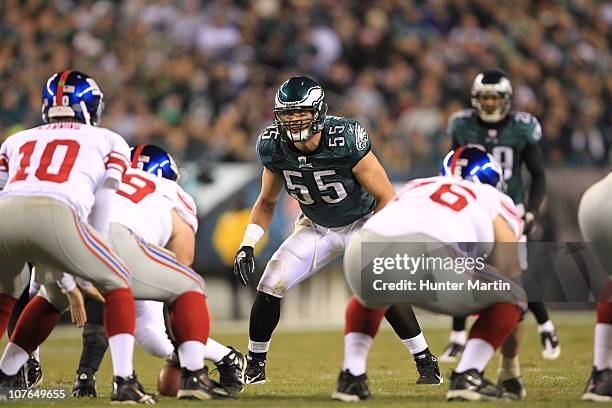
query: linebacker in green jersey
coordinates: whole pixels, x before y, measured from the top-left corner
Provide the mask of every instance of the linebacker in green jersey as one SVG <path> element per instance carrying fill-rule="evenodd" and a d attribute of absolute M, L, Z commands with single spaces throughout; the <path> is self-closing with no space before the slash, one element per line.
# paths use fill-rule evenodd
<path fill-rule="evenodd" d="M 472 87 L 472 108 L 459 111 L 453 114 L 449 120 L 447 132 L 452 139 L 454 148 L 470 145 L 478 145 L 490 152 L 502 166 L 507 187 L 506 193 L 511 197 L 521 212 L 524 220 L 524 233 L 528 234 L 532 228 L 545 194 L 546 186 L 542 152 L 538 144 L 542 134 L 541 127 L 537 119 L 527 112 L 510 111 L 512 92 L 512 86 L 506 75 L 500 71 L 493 70 L 480 73 L 476 78 Z M 554 327 L 542 302 L 529 302 L 529 308 L 536 317 L 543 347 L 543 358 L 554 359 L 558 357 L 560 349 Z M 461 353 L 465 338 L 465 318 L 454 318 L 451 342 L 439 360 L 446 361 L 454 361 Z M 531 184 L 529 192 L 529 199 L 525 203 L 525 187 L 522 175 L 523 164 L 531 174 Z M 526 253 L 522 265 L 526 268 Z"/>
<path fill-rule="evenodd" d="M 271 337 L 280 317 L 280 302 L 287 292 L 343 254 L 347 244 L 371 213 L 383 208 L 394 196 L 395 192 L 383 168 L 371 150 L 370 140 L 364 128 L 355 120 L 327 115 L 323 89 L 318 83 L 307 77 L 292 77 L 277 90 L 274 112 L 277 119 L 263 131 L 257 141 L 257 156 L 264 167 L 261 192 L 252 209 L 250 222 L 234 264 L 234 273 L 246 286 L 254 269 L 253 247 L 269 225 L 279 196 L 283 189 L 298 201 L 302 212 L 296 222 L 294 231 L 277 250 L 267 265 L 259 283 L 250 316 L 248 365 L 244 381 L 249 384 L 265 383 L 265 361 Z M 429 351 L 412 310 L 389 310 L 387 317 L 399 336 L 411 345 L 418 343 L 419 348 L 409 347 L 417 362 L 421 382 L 437 383 L 441 381 L 436 360 Z M 360 367 L 352 367 L 349 362 L 339 382 L 348 398 L 364 399 L 368 396 L 364 373 Z M 345 347 L 360 350 L 369 341 L 362 336 L 345 336 Z M 418 337 L 418 341 L 407 341 Z"/>

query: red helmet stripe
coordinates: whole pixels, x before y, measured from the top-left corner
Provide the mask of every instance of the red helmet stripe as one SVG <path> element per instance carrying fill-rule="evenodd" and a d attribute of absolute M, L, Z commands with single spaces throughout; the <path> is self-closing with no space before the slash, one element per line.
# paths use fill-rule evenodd
<path fill-rule="evenodd" d="M 131 167 L 133 168 L 137 168 L 138 160 L 140 155 L 142 151 L 145 147 L 147 145 L 143 144 L 140 144 L 142 145 L 138 145 L 135 149 L 135 151 L 132 157 L 131 163 Z"/>
<path fill-rule="evenodd" d="M 57 92 L 55 98 L 55 105 L 57 106 L 61 106 L 64 90 L 65 81 L 71 72 L 70 70 L 64 70 L 60 76 L 58 83 Z"/>
<path fill-rule="evenodd" d="M 451 161 L 449 168 L 451 175 L 454 175 L 454 170 L 458 159 L 465 148 L 466 147 L 462 146 L 458 148 L 457 149 L 453 155 Z"/>

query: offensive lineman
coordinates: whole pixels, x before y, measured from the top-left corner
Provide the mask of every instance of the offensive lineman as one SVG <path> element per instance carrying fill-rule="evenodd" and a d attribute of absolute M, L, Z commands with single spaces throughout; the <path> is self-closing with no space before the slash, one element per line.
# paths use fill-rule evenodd
<path fill-rule="evenodd" d="M 133 287 L 135 296 L 140 294 L 143 281 L 139 279 L 139 270 L 146 271 L 145 279 L 158 269 L 167 274 L 169 279 L 180 279 L 183 273 L 194 274 L 187 266 L 193 264 L 196 231 L 198 227 L 195 200 L 178 185 L 179 172 L 173 159 L 165 150 L 153 145 L 141 145 L 132 148 L 131 167 L 126 172 L 116 198 L 116 210 L 111 222 L 125 226 L 140 239 L 140 247 L 144 251 L 124 257 L 135 275 Z M 167 336 L 163 313 L 163 302 L 142 300 L 136 302 L 136 323 L 135 338 L 138 345 L 149 354 L 163 358 L 173 358 L 174 346 Z M 75 397 L 96 396 L 95 375 L 108 344 L 101 330 L 101 322 L 94 319 L 99 314 L 96 306 L 88 308 L 88 320 L 83 336 L 84 345 L 73 393 Z M 242 389 L 244 371 L 246 363 L 242 354 L 208 338 L 205 350 L 206 358 L 213 360 L 219 369 L 221 386 L 232 394 Z M 206 392 L 217 398 L 218 386 L 204 378 L 211 389 Z M 207 324 L 207 313 L 197 313 L 203 324 Z M 200 364 L 195 364 L 195 357 L 186 356 L 194 361 L 195 368 L 201 369 Z M 194 314 L 188 310 L 180 310 L 175 313 Z M 151 258 L 155 263 L 142 263 Z M 171 282 L 162 287 L 172 287 Z M 172 252 L 167 253 L 162 247 Z"/>
<path fill-rule="evenodd" d="M 285 240 L 269 261 L 259 283 L 256 297 L 251 310 L 248 347 L 249 351 L 245 381 L 248 385 L 265 383 L 265 362 L 272 334 L 280 318 L 280 303 L 286 293 L 342 254 L 351 238 L 370 215 L 384 207 L 394 196 L 394 190 L 377 158 L 372 152 L 368 134 L 356 120 L 326 115 L 327 108 L 322 87 L 310 78 L 299 76 L 291 78 L 281 85 L 276 94 L 274 109 L 276 120 L 263 131 L 257 142 L 257 154 L 264 167 L 261 192 L 251 212 L 251 218 L 234 262 L 234 273 L 246 286 L 254 269 L 253 248 L 270 223 L 278 198 L 284 187 L 288 194 L 298 201 L 302 212 L 298 218 L 293 234 Z M 414 315 L 391 309 L 386 318 L 415 358 L 420 376 L 418 382 L 438 384 L 442 381 L 435 357 L 430 352 Z M 360 339 L 345 335 L 345 348 L 359 347 Z"/>
<path fill-rule="evenodd" d="M 521 305 L 526 298 L 522 289 L 515 282 L 520 280 L 521 271 L 518 258 L 516 244 L 523 228 L 521 219 L 511 199 L 500 191 L 503 182 L 501 169 L 492 156 L 475 147 L 458 149 L 449 154 L 445 160 L 442 176 L 412 180 L 400 191 L 395 200 L 369 219 L 348 246 L 344 260 L 344 270 L 350 287 L 362 303 L 374 302 L 380 307 L 390 303 L 384 299 L 366 299 L 362 290 L 362 267 L 371 263 L 370 259 L 362 259 L 362 249 L 367 257 L 387 254 L 379 247 L 370 254 L 362 243 L 387 243 L 390 247 L 397 243 L 418 243 L 420 247 L 427 245 L 425 250 L 414 245 L 404 244 L 400 250 L 414 259 L 425 254 L 430 257 L 462 257 L 463 251 L 458 251 L 457 244 L 468 242 L 476 243 L 475 251 L 470 253 L 470 257 L 483 257 L 496 269 L 493 273 L 476 269 L 459 273 L 454 268 L 436 267 L 429 269 L 425 266 L 401 276 L 417 283 L 425 281 L 462 283 L 464 288 L 471 281 L 505 282 L 511 290 L 485 298 L 477 298 L 469 291 L 435 290 L 436 299 L 418 297 L 418 291 L 403 291 L 403 301 L 437 313 L 467 315 L 479 312 L 479 317 L 473 326 L 461 360 L 451 375 L 447 400 L 494 400 L 519 399 L 525 396 L 509 393 L 504 389 L 506 378 L 497 386 L 484 379 L 484 369 L 496 350 L 509 340 L 521 316 Z M 351 315 L 347 312 L 347 323 L 377 326 L 380 317 L 372 314 Z M 362 398 L 356 393 L 345 393 L 339 387 L 332 397 L 343 401 L 356 401 Z M 364 366 L 367 358 L 368 348 L 352 358 L 361 359 Z M 396 249 L 386 255 L 398 254 Z"/>
<path fill-rule="evenodd" d="M 0 261 L 4 267 L 0 279 L 0 333 L 4 332 L 13 306 L 29 279 L 28 268 L 24 268 L 26 262 L 49 265 L 95 283 L 104 295 L 106 306 L 104 318 L 113 364 L 113 384 L 111 401 L 152 404 L 156 402 L 153 396 L 145 393 L 133 374 L 132 358 L 133 353 L 135 309 L 131 287 L 131 272 L 108 246 L 104 237 L 108 235 L 113 198 L 127 167 L 129 148 L 124 139 L 116 133 L 97 127 L 103 108 L 102 93 L 94 80 L 81 72 L 66 70 L 55 74 L 49 78 L 42 91 L 42 119 L 47 124 L 12 135 L 0 146 L 0 187 L 5 187 L 0 194 L 0 213 L 4 214 L 0 234 Z M 58 322 L 65 307 L 66 299 L 55 282 L 62 276 L 40 276 L 36 279 L 47 287 L 24 308 L 0 362 L 0 387 L 20 387 L 16 375 L 34 350 L 46 339 Z"/>
<path fill-rule="evenodd" d="M 490 70 L 478 74 L 473 83 L 471 93 L 472 109 L 464 109 L 453 114 L 449 120 L 447 134 L 452 138 L 454 150 L 460 146 L 480 146 L 493 155 L 503 168 L 504 178 L 507 184 L 507 194 L 512 198 L 524 220 L 524 241 L 533 227 L 545 195 L 546 185 L 542 153 L 538 143 L 542 134 L 541 127 L 537 119 L 527 112 L 510 111 L 513 90 L 510 81 L 502 71 Z M 550 319 L 544 302 L 528 302 L 529 308 L 536 318 L 541 341 L 543 358 L 553 360 L 560 356 L 560 348 L 554 325 Z M 450 341 L 439 360 L 448 362 L 455 361 L 460 356 L 466 341 L 466 317 L 453 318 L 453 329 L 450 335 Z M 525 189 L 522 175 L 523 163 L 530 173 L 531 181 L 528 200 L 525 204 Z M 526 252 L 521 253 L 523 268 L 527 267 Z"/>
<path fill-rule="evenodd" d="M 583 195 L 580 202 L 578 213 L 579 226 L 585 241 L 601 244 L 593 246 L 604 269 L 612 266 L 612 257 L 608 244 L 602 244 L 612 242 L 612 220 L 610 216 L 612 212 L 612 172 L 603 179 L 591 186 Z M 612 306 L 609 289 L 605 296 L 597 302 L 597 322 L 595 326 L 593 363 L 592 372 L 582 399 L 597 402 L 612 402 Z"/>

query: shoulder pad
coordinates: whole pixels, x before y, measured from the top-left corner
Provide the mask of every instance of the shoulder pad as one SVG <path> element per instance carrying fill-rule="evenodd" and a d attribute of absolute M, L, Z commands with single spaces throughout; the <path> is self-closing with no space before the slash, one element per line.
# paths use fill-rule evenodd
<path fill-rule="evenodd" d="M 541 139 L 542 135 L 542 129 L 538 119 L 531 114 L 527 112 L 518 111 L 514 111 L 510 113 L 510 114 L 518 129 L 522 131 L 527 139 L 532 143 L 537 143 Z"/>

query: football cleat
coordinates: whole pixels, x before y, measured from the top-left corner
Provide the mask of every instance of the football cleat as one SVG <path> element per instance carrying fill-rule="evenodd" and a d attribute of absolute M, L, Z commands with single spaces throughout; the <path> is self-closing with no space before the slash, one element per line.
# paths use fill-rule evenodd
<path fill-rule="evenodd" d="M 446 398 L 449 401 L 502 401 L 512 399 L 502 389 L 484 378 L 482 374 L 475 369 L 471 369 L 462 373 L 458 373 L 454 371 L 451 373 L 449 390 L 447 391 Z"/>
<path fill-rule="evenodd" d="M 542 357 L 547 360 L 553 360 L 557 359 L 560 355 L 561 349 L 558 338 L 555 331 L 542 331 L 540 335 L 542 346 Z"/>
<path fill-rule="evenodd" d="M 95 374 L 82 373 L 77 375 L 72 391 L 72 396 L 77 398 L 84 397 L 90 397 L 97 398 L 96 381 Z"/>
<path fill-rule="evenodd" d="M 247 361 L 244 355 L 232 347 L 229 347 L 231 351 L 226 355 L 216 365 L 219 372 L 219 382 L 222 387 L 233 393 L 241 392 L 244 388 L 245 380 L 245 374 L 247 365 Z"/>
<path fill-rule="evenodd" d="M 26 384 L 23 375 L 19 372 L 14 375 L 8 375 L 4 373 L 4 372 L 0 370 L 0 394 L 6 394 L 6 391 L 12 389 L 26 389 Z"/>
<path fill-rule="evenodd" d="M 261 359 L 255 358 L 249 355 L 247 358 L 247 367 L 245 373 L 245 384 L 257 385 L 258 384 L 263 384 L 266 382 L 265 369 L 265 360 Z"/>
<path fill-rule="evenodd" d="M 208 369 L 205 365 L 201 370 L 191 371 L 184 368 L 181 369 L 182 373 L 181 384 L 177 394 L 177 399 L 195 399 L 199 400 L 218 399 L 224 399 L 235 398 L 235 396 L 227 391 L 219 384 L 208 377 Z"/>
<path fill-rule="evenodd" d="M 594 366 L 583 396 L 582 394 L 582 400 L 596 402 L 612 402 L 612 370 L 608 369 L 597 371 Z"/>
<path fill-rule="evenodd" d="M 357 376 L 352 375 L 348 369 L 340 372 L 338 379 L 336 390 L 331 396 L 332 399 L 347 402 L 355 402 L 372 398 L 372 396 L 368 388 L 367 381 L 367 377 L 365 373 Z"/>
<path fill-rule="evenodd" d="M 438 362 L 435 356 L 429 352 L 423 355 L 415 356 L 415 361 L 418 374 L 419 372 L 419 377 L 416 382 L 416 384 L 429 384 L 438 385 L 443 383 L 443 378 L 439 369 Z"/>
<path fill-rule="evenodd" d="M 32 356 L 30 356 L 27 362 L 22 368 L 25 377 L 25 381 L 28 389 L 35 388 L 41 384 L 43 379 L 43 375 L 42 368 L 39 361 Z"/>
<path fill-rule="evenodd" d="M 456 362 L 461 356 L 465 347 L 465 346 L 460 344 L 451 342 L 447 346 L 441 356 L 438 357 L 438 361 L 447 363 L 452 362 Z"/>
<path fill-rule="evenodd" d="M 158 403 L 156 397 L 152 394 L 145 392 L 141 384 L 137 380 L 135 374 L 128 377 L 113 376 L 113 381 L 111 395 L 111 404 L 147 404 L 149 405 Z"/>
<path fill-rule="evenodd" d="M 497 386 L 501 388 L 512 400 L 522 400 L 526 398 L 527 392 L 521 377 L 511 377 L 513 378 L 508 378 L 502 381 L 498 379 Z"/>

